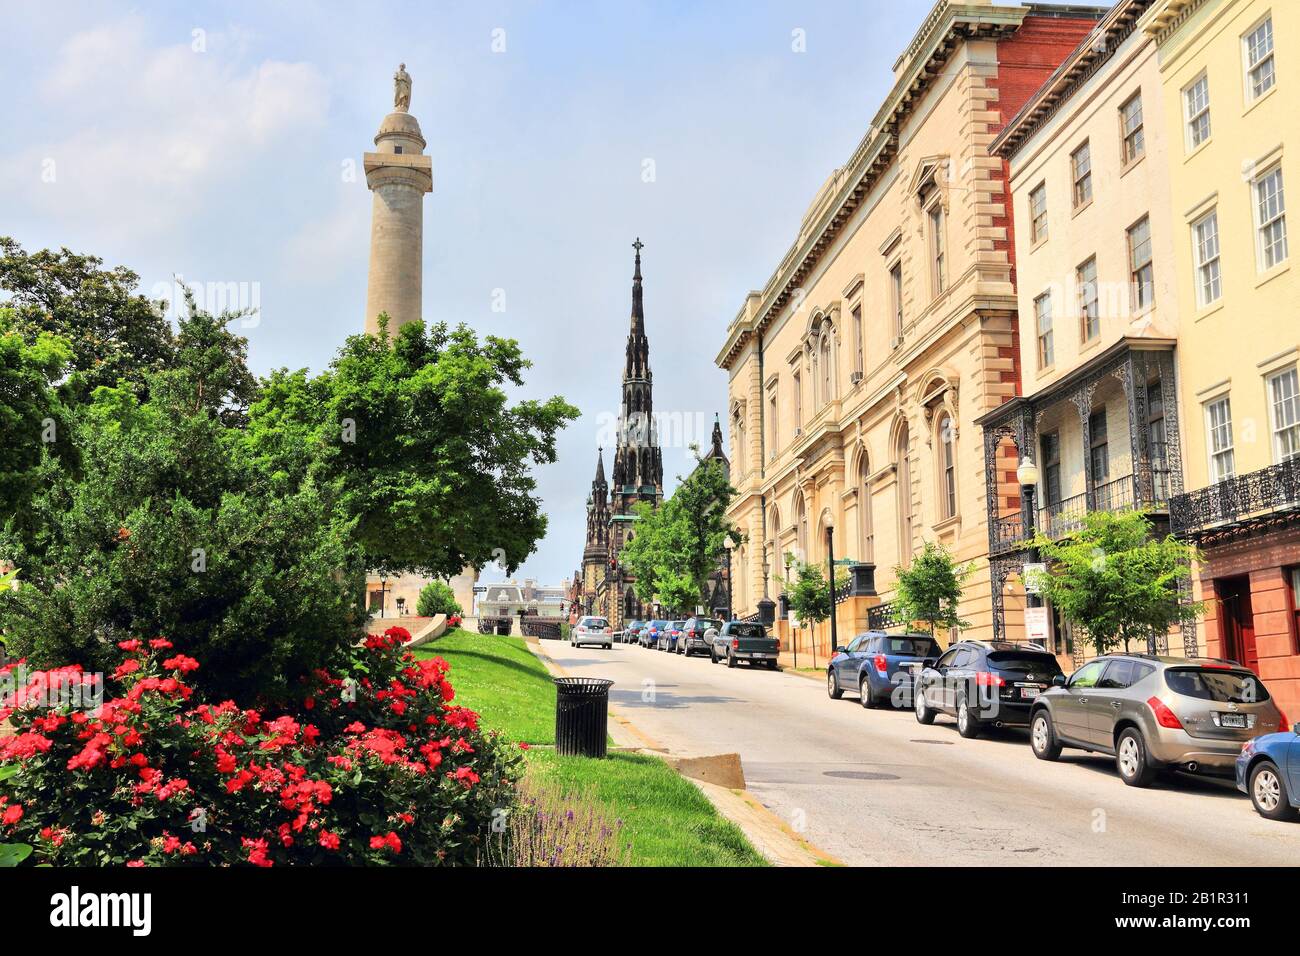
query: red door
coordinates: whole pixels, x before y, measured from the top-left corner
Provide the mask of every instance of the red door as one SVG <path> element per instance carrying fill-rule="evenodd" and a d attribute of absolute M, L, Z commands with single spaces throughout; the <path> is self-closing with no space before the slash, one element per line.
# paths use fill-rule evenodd
<path fill-rule="evenodd" d="M 1225 642 L 1225 656 L 1248 667 L 1258 674 L 1259 664 L 1255 636 L 1249 579 L 1245 577 L 1215 580 L 1215 589 L 1221 604 L 1221 617 Z"/>

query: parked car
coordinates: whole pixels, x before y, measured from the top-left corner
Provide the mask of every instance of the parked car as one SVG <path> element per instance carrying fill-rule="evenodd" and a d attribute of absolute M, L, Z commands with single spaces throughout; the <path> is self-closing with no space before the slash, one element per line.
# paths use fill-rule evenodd
<path fill-rule="evenodd" d="M 1054 678 L 1065 679 L 1055 656 L 1039 645 L 972 640 L 952 644 L 932 666 L 923 668 L 915 683 L 914 704 L 915 718 L 922 724 L 931 724 L 938 713 L 956 716 L 959 733 L 966 738 L 976 738 L 986 726 L 1023 726 L 1029 724 L 1031 707 L 1036 699 L 1051 688 Z"/>
<path fill-rule="evenodd" d="M 1261 815 L 1272 820 L 1297 819 L 1297 810 L 1300 806 L 1300 737 L 1290 729 L 1284 714 L 1279 732 L 1253 738 L 1244 744 L 1235 762 L 1236 788 L 1250 796 L 1255 809 Z"/>
<path fill-rule="evenodd" d="M 892 703 L 895 689 L 906 686 L 908 692 L 902 702 L 906 706 L 912 706 L 911 692 L 917 676 L 924 668 L 935 663 L 942 652 L 936 640 L 928 634 L 891 635 L 881 631 L 868 631 L 856 637 L 846 647 L 836 648 L 827 668 L 827 691 L 831 699 L 841 699 L 845 690 L 857 690 L 863 708 L 873 708 L 882 703 Z"/>
<path fill-rule="evenodd" d="M 1110 654 L 1087 663 L 1035 701 L 1032 707 L 1030 741 L 1036 757 L 1055 761 L 1065 746 L 1114 755 L 1121 780 L 1132 786 L 1147 786 L 1161 769 L 1182 769 L 1192 772 L 1231 773 L 1244 744 L 1251 738 L 1280 731 L 1287 723 L 1260 678 L 1237 663 L 1215 659 L 1193 659 L 1142 654 Z"/>
<path fill-rule="evenodd" d="M 698 653 L 708 653 L 710 645 L 710 630 L 715 634 L 721 630 L 722 624 L 721 620 L 699 617 L 693 617 L 684 622 L 681 636 L 678 641 L 678 653 L 688 657 Z"/>
<path fill-rule="evenodd" d="M 668 622 L 664 620 L 651 620 L 640 634 L 639 643 L 642 647 L 657 647 L 659 635 L 667 626 Z"/>
<path fill-rule="evenodd" d="M 640 631 L 645 625 L 646 622 L 639 620 L 632 620 L 627 623 L 619 638 L 622 643 L 635 643 L 638 639 Z"/>
<path fill-rule="evenodd" d="M 612 630 L 608 620 L 604 617 L 592 616 L 582 616 L 570 632 L 570 640 L 571 646 L 581 646 L 585 644 L 599 645 L 607 648 L 612 648 L 613 638 Z"/>
<path fill-rule="evenodd" d="M 660 631 L 656 646 L 658 650 L 674 653 L 685 625 L 685 620 L 673 620 L 667 622 L 667 626 Z"/>
<path fill-rule="evenodd" d="M 731 620 L 725 623 L 710 644 L 710 654 L 713 664 L 725 659 L 728 667 L 735 668 L 740 661 L 748 661 L 753 667 L 762 662 L 774 670 L 778 669 L 779 639 L 768 634 L 764 626 L 757 623 Z"/>

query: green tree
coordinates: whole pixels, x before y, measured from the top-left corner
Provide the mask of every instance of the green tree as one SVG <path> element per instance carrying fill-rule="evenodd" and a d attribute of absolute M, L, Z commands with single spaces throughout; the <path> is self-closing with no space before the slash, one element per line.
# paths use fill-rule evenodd
<path fill-rule="evenodd" d="M 512 571 L 530 554 L 548 526 L 537 497 L 533 466 L 555 461 L 555 436 L 579 411 L 561 398 L 510 401 L 506 388 L 522 388 L 528 363 L 515 341 L 488 336 L 481 343 L 469 328 L 409 323 L 392 336 L 350 336 L 329 369 L 319 377 L 283 370 L 273 374 L 250 411 L 245 447 L 255 466 L 280 487 L 299 487 L 312 483 L 335 490 L 341 511 L 356 523 L 355 533 L 372 571 L 407 572 L 446 577 L 497 559 Z"/>
<path fill-rule="evenodd" d="M 0 307 L 0 446 L 4 451 L 0 464 L 0 528 L 9 520 L 20 522 L 24 520 L 23 505 L 34 491 L 35 471 L 44 454 L 54 445 L 61 445 L 66 417 L 56 386 L 70 363 L 72 353 L 65 340 L 48 332 L 41 332 L 30 343 L 15 330 L 13 310 Z"/>
<path fill-rule="evenodd" d="M 1081 528 L 1059 542 L 1040 533 L 1033 543 L 1048 566 L 1048 572 L 1035 575 L 1032 581 L 1060 614 L 1081 630 L 1099 655 L 1122 645 L 1127 652 L 1133 640 L 1144 642 L 1174 626 L 1191 623 L 1202 613 L 1203 603 L 1182 601 L 1180 583 L 1190 576 L 1197 549 L 1170 536 L 1157 537 L 1147 516 L 1137 511 L 1118 513 L 1095 511 L 1085 514 Z"/>
<path fill-rule="evenodd" d="M 950 628 L 968 626 L 957 614 L 957 607 L 961 597 L 964 584 L 974 569 L 973 565 L 958 566 L 952 556 L 942 545 L 926 541 L 920 554 L 915 556 L 907 567 L 896 565 L 894 571 L 897 581 L 895 602 L 905 620 L 926 622 L 933 636 L 939 627 Z"/>
<path fill-rule="evenodd" d="M 153 302 L 135 291 L 140 278 L 128 268 L 103 269 L 101 258 L 77 254 L 65 248 L 27 254 L 13 238 L 0 236 L 0 288 L 11 294 L 6 305 L 13 310 L 14 329 L 34 344 L 43 332 L 58 336 L 68 344 L 72 377 L 68 387 L 80 401 L 88 398 L 97 386 L 124 387 L 139 393 L 149 374 L 166 368 L 174 359 L 175 342 L 165 314 L 165 303 Z"/>
<path fill-rule="evenodd" d="M 786 554 L 787 563 L 796 569 L 793 581 L 780 581 L 800 624 L 817 624 L 829 619 L 832 609 L 829 581 L 821 564 L 801 562 L 792 554 Z M 847 574 L 836 573 L 836 594 L 844 593 L 848 585 Z"/>
<path fill-rule="evenodd" d="M 462 608 L 456 600 L 453 589 L 445 582 L 438 580 L 432 580 L 422 588 L 417 601 L 417 615 L 427 617 L 432 617 L 442 613 L 449 616 L 462 614 Z"/>

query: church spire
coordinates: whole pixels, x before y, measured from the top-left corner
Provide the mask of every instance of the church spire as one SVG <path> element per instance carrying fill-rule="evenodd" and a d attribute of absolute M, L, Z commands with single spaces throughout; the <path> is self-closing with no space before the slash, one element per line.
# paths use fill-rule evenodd
<path fill-rule="evenodd" d="M 641 249 L 645 246 L 638 237 L 632 245 L 635 251 L 630 330 L 627 345 L 624 381 L 631 379 L 643 379 L 648 381 L 651 377 L 649 369 L 648 342 L 645 332 L 645 324 L 641 262 Z"/>
<path fill-rule="evenodd" d="M 607 486 L 603 461 L 603 447 L 598 447 L 598 461 L 595 479 L 593 483 L 593 493 L 597 488 L 601 489 L 602 495 Z"/>

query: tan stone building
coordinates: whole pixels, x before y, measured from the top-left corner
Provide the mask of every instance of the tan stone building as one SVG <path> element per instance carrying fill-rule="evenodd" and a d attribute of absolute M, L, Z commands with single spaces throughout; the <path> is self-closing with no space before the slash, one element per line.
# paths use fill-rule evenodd
<path fill-rule="evenodd" d="M 1120 0 L 1004 130 L 991 147 L 1008 164 L 1015 222 L 1022 394 L 983 417 L 984 460 L 1000 482 L 987 488 L 994 624 L 997 633 L 1046 641 L 1057 654 L 1078 662 L 1090 654 L 1082 640 L 1076 642 L 1068 623 L 1049 607 L 1044 629 L 1025 632 L 1023 577 L 1027 540 L 1035 528 L 1057 538 L 1071 533 L 1088 511 L 1148 509 L 1160 534 L 1168 529 L 1169 497 L 1184 490 L 1177 368 L 1185 353 L 1178 339 L 1186 323 L 1177 292 L 1174 249 L 1183 227 L 1175 225 L 1168 180 L 1171 159 L 1158 50 L 1147 29 L 1154 17 L 1153 0 Z M 1031 513 L 1022 500 L 1015 473 L 1021 458 L 1037 462 L 1039 474 Z M 1159 635 L 1156 649 L 1196 652 L 1196 634 Z"/>
<path fill-rule="evenodd" d="M 776 597 L 786 551 L 824 562 L 831 527 L 837 557 L 875 570 L 875 588 L 886 601 L 893 591 L 895 564 L 906 563 L 924 540 L 938 541 L 979 568 L 959 611 L 975 636 L 991 636 L 993 623 L 987 561 L 986 472 L 982 436 L 974 420 L 1017 394 L 1019 352 L 1013 242 L 1004 163 L 987 151 L 996 136 L 1105 12 L 1093 7 L 998 6 L 988 0 L 958 4 L 939 0 L 894 66 L 895 84 L 857 148 L 815 196 L 790 249 L 761 291 L 752 292 L 731 324 L 716 362 L 728 372 L 732 482 L 740 492 L 729 513 L 747 537 L 733 557 L 736 614 L 753 613 L 764 596 Z M 864 629 L 872 603 L 870 573 L 855 572 L 855 597 L 840 606 L 841 634 Z M 887 611 L 875 611 L 872 623 L 887 621 Z"/>
<path fill-rule="evenodd" d="M 1273 0 L 1157 0 L 1146 31 L 1159 50 L 1166 136 L 1169 141 L 1177 300 L 1183 316 L 1179 345 L 1187 491 L 1170 503 L 1174 529 L 1202 547 L 1197 596 L 1207 602 L 1204 633 L 1208 654 L 1234 659 L 1254 669 L 1292 720 L 1300 713 L 1300 357 L 1300 286 L 1289 244 L 1286 186 L 1300 182 L 1300 113 L 1296 106 L 1300 4 Z"/>

